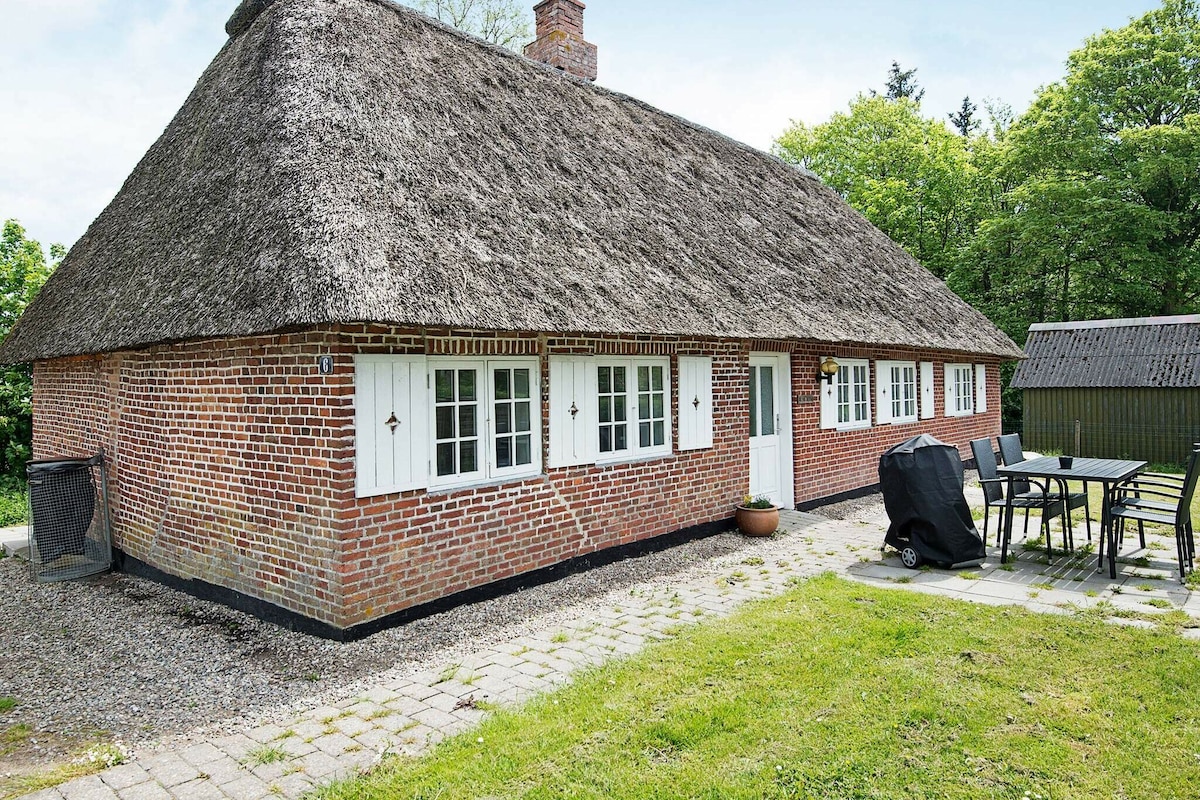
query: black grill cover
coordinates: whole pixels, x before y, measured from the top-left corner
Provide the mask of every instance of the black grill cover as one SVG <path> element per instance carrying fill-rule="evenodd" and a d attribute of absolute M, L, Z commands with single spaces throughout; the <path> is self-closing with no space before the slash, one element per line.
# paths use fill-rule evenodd
<path fill-rule="evenodd" d="M 986 557 L 986 550 L 973 522 L 963 491 L 963 467 L 958 449 L 944 443 L 929 435 L 920 435 L 893 447 L 881 456 L 879 466 L 880 481 L 886 509 L 891 523 L 884 542 L 899 549 L 908 544 L 926 561 L 946 566 L 981 560 Z"/>

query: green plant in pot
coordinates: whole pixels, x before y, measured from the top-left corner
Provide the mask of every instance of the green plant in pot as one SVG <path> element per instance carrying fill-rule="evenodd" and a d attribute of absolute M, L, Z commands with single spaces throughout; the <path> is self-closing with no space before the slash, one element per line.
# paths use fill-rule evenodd
<path fill-rule="evenodd" d="M 746 495 L 740 505 L 735 508 L 735 520 L 741 533 L 748 536 L 768 536 L 774 533 L 779 527 L 779 508 L 765 495 L 754 496 Z"/>

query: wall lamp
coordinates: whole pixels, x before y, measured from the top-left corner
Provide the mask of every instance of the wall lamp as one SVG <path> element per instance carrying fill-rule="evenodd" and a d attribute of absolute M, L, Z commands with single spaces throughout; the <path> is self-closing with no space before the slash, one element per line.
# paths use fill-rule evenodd
<path fill-rule="evenodd" d="M 839 369 L 838 363 L 831 357 L 827 357 L 820 363 L 819 367 L 818 380 L 823 380 L 828 383 L 832 383 L 834 377 L 837 373 Z"/>

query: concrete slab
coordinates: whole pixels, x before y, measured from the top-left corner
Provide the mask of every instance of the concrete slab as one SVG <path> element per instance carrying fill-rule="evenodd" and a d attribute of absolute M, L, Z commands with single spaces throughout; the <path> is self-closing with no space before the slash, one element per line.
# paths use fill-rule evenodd
<path fill-rule="evenodd" d="M 28 559 L 28 531 L 27 526 L 22 525 L 0 529 L 0 550 L 7 556 L 13 556 Z"/>

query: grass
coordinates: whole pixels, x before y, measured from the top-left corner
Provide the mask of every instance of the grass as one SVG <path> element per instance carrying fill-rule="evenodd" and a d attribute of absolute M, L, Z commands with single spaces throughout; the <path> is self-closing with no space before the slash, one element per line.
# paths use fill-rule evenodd
<path fill-rule="evenodd" d="M 854 584 L 832 576 L 821 576 L 780 597 L 749 606 L 727 620 L 683 631 L 679 638 L 652 646 L 638 656 L 589 671 L 559 692 L 536 699 L 520 711 L 500 711 L 467 734 L 445 740 L 424 758 L 391 757 L 367 776 L 321 789 L 319 798 L 669 798 L 1021 798 L 1035 794 L 1056 800 L 1102 797 L 1189 798 L 1200 779 L 1200 646 L 1173 633 L 1116 627 L 1091 616 L 1052 616 Z"/>
<path fill-rule="evenodd" d="M 0 696 L 0 713 L 4 713 L 10 711 L 18 705 L 18 701 L 14 698 L 9 696 Z"/>
<path fill-rule="evenodd" d="M 282 747 L 266 744 L 251 749 L 246 753 L 245 762 L 253 766 L 259 766 L 283 761 L 288 757 L 286 752 Z"/>

